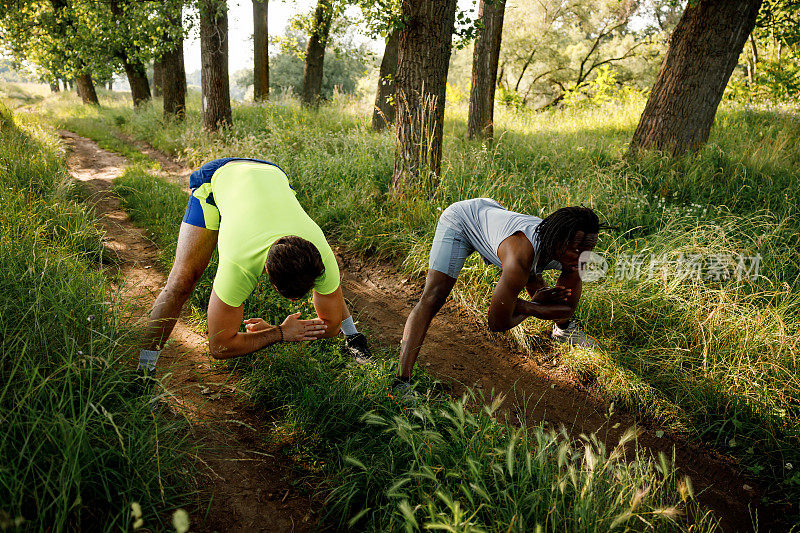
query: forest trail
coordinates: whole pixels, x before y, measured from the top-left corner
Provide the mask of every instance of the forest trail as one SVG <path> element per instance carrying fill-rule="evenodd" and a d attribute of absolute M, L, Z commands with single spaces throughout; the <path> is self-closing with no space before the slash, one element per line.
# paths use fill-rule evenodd
<path fill-rule="evenodd" d="M 191 425 L 191 436 L 204 444 L 198 449 L 197 465 L 201 475 L 195 482 L 202 497 L 212 503 L 191 513 L 193 531 L 255 532 L 301 532 L 311 530 L 316 520 L 314 511 L 320 505 L 298 491 L 292 483 L 296 478 L 278 446 L 266 444 L 263 437 L 270 434 L 272 419 L 236 394 L 238 379 L 235 374 L 211 364 L 205 338 L 192 330 L 183 319 L 176 326 L 169 344 L 160 357 L 159 368 L 169 373 L 165 378 L 171 410 L 186 417 Z M 101 149 L 91 140 L 60 129 L 60 135 L 69 149 L 68 164 L 72 175 L 82 184 L 89 203 L 95 207 L 98 219 L 106 234 L 104 245 L 116 257 L 113 280 L 126 305 L 123 311 L 128 319 L 137 324 L 144 319 L 167 278 L 158 265 L 158 249 L 147 237 L 145 231 L 132 223 L 111 189 L 113 179 L 121 174 L 128 162 L 121 156 Z"/>
<path fill-rule="evenodd" d="M 668 458 L 674 456 L 680 475 L 689 475 L 702 503 L 714 509 L 728 531 L 745 531 L 753 529 L 749 509 L 756 509 L 760 491 L 755 483 L 740 476 L 734 469 L 734 461 L 710 449 L 675 438 L 666 428 L 646 427 L 620 408 L 612 413 L 609 406 L 546 356 L 536 360 L 511 347 L 506 339 L 492 334 L 450 300 L 432 324 L 417 364 L 451 387 L 451 395 L 458 396 L 468 387 L 505 394 L 505 411 L 533 426 L 544 421 L 552 427 L 564 426 L 572 438 L 593 433 L 613 447 L 625 430 L 637 424 L 641 432 L 637 443 L 655 453 L 664 452 Z M 227 512 L 238 520 L 220 530 L 233 531 L 248 529 L 247 522 L 257 516 L 259 527 L 266 531 L 308 530 L 314 522 L 313 502 L 296 493 L 285 480 L 292 475 L 284 461 L 264 458 L 263 453 L 271 453 L 257 437 L 270 423 L 265 414 L 233 396 L 237 381 L 236 375 L 210 366 L 205 340 L 180 321 L 172 337 L 177 341 L 161 356 L 160 368 L 172 367 L 174 374 L 169 389 L 186 412 L 193 413 L 194 430 L 219 451 L 204 452 L 203 461 L 208 462 L 208 482 L 215 495 L 207 524 L 227 524 L 219 521 Z M 108 246 L 118 251 L 125 286 L 140 301 L 139 309 L 146 312 L 166 279 L 156 263 L 157 248 L 147 240 L 144 231 L 132 225 L 109 190 L 111 179 L 120 173 L 126 163 L 123 157 L 101 150 L 92 141 L 62 130 L 62 135 L 73 148 L 69 163 L 73 173 L 97 198 L 98 212 L 109 236 Z M 366 260 L 339 248 L 336 252 L 342 266 L 344 293 L 359 323 L 377 346 L 398 348 L 406 317 L 421 294 L 422 284 L 404 279 L 392 266 Z M 176 166 L 167 167 L 173 179 L 185 187 L 188 170 L 148 146 L 145 152 L 161 161 L 166 159 Z M 770 521 L 761 516 L 761 526 Z"/>

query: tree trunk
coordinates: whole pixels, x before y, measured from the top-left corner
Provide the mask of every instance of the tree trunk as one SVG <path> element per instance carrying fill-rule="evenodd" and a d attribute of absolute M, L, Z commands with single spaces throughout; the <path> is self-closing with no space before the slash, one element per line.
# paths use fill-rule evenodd
<path fill-rule="evenodd" d="M 396 83 L 397 132 L 393 186 L 395 193 L 401 193 L 404 183 L 426 171 L 438 176 L 441 166 L 442 142 L 446 86 L 457 0 L 402 0 L 401 11 L 406 23 L 400 34 Z"/>
<path fill-rule="evenodd" d="M 307 45 L 305 60 L 303 85 L 301 99 L 303 104 L 307 106 L 315 106 L 319 104 L 323 74 L 324 57 L 332 21 L 333 7 L 331 0 L 318 0 L 317 6 L 314 17 L 314 24 Z"/>
<path fill-rule="evenodd" d="M 165 117 L 173 117 L 183 121 L 185 117 L 186 75 L 185 71 L 183 45 L 183 37 L 178 37 L 174 42 L 174 48 L 166 52 L 162 56 L 163 68 L 163 112 Z"/>
<path fill-rule="evenodd" d="M 84 104 L 96 105 L 99 106 L 99 101 L 95 89 L 91 74 L 87 73 L 83 73 L 78 75 L 75 81 L 79 96 L 80 96 Z"/>
<path fill-rule="evenodd" d="M 152 93 L 153 97 L 158 97 L 162 96 L 163 92 L 163 70 L 164 68 L 163 57 L 158 59 L 154 60 L 153 67 L 153 88 Z"/>
<path fill-rule="evenodd" d="M 269 96 L 269 75 L 268 52 L 268 0 L 253 0 L 254 42 L 254 101 L 258 101 L 267 100 Z"/>
<path fill-rule="evenodd" d="M 222 126 L 232 124 L 228 70 L 228 29 L 227 6 L 226 0 L 201 0 L 200 7 L 201 70 L 202 104 L 203 125 L 207 131 L 216 131 Z"/>
<path fill-rule="evenodd" d="M 708 139 L 715 114 L 730 76 L 736 65 L 746 40 L 754 26 L 761 0 L 699 0 L 689 3 L 669 40 L 668 50 L 630 146 L 632 154 L 641 149 L 651 149 L 678 155 L 699 149 Z"/>
<path fill-rule="evenodd" d="M 483 28 L 477 36 L 474 47 L 471 92 L 470 97 L 467 130 L 467 135 L 471 139 L 476 136 L 489 138 L 493 137 L 493 121 L 494 101 L 505 7 L 505 0 L 481 0 L 478 16 Z"/>
<path fill-rule="evenodd" d="M 50 81 L 49 84 L 50 89 L 52 93 L 56 93 L 60 92 L 60 88 L 59 86 L 58 79 L 54 80 L 56 81 Z"/>
<path fill-rule="evenodd" d="M 385 50 L 380 67 L 380 71 L 372 119 L 372 126 L 375 131 L 380 131 L 395 123 L 395 116 L 396 102 L 394 102 L 395 88 L 395 79 L 397 67 L 399 38 L 399 31 L 393 31 L 386 38 Z"/>
<path fill-rule="evenodd" d="M 145 65 L 140 60 L 130 60 L 126 52 L 122 51 L 119 55 L 129 83 L 134 106 L 137 107 L 145 103 L 151 99 L 150 86 L 147 78 Z"/>
<path fill-rule="evenodd" d="M 169 11 L 166 17 L 167 23 L 174 29 L 179 29 L 171 38 L 171 32 L 165 35 L 165 40 L 171 40 L 172 47 L 161 55 L 162 68 L 163 113 L 165 118 L 174 118 L 182 121 L 185 117 L 186 77 L 184 59 L 182 25 L 182 6 L 179 2 L 173 9 Z"/>

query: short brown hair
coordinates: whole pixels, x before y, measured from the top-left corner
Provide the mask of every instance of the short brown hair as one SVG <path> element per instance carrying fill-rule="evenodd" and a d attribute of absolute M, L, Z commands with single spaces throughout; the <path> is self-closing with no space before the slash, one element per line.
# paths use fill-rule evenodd
<path fill-rule="evenodd" d="M 266 268 L 271 283 L 282 296 L 290 299 L 303 297 L 311 290 L 317 278 L 323 274 L 325 269 L 320 252 L 313 243 L 297 236 L 287 236 L 279 239 L 270 247 L 267 257 Z"/>

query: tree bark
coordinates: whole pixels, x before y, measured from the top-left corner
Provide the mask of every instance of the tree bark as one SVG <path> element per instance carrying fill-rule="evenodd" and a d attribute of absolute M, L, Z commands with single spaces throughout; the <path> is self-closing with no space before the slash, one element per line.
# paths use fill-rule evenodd
<path fill-rule="evenodd" d="M 120 51 L 119 55 L 129 83 L 134 106 L 137 107 L 145 103 L 151 99 L 150 85 L 147 78 L 145 65 L 140 60 L 131 60 L 126 52 Z"/>
<path fill-rule="evenodd" d="M 481 0 L 478 16 L 483 28 L 477 36 L 474 47 L 471 90 L 468 115 L 467 132 L 468 138 L 480 137 L 493 138 L 493 117 L 495 93 L 505 6 L 505 0 Z"/>
<path fill-rule="evenodd" d="M 163 114 L 166 119 L 173 118 L 183 120 L 185 116 L 186 77 L 184 59 L 182 24 L 182 5 L 178 4 L 166 14 L 166 21 L 174 29 L 181 30 L 172 35 L 169 31 L 165 36 L 165 40 L 171 40 L 171 48 L 165 51 L 161 56 L 162 70 Z"/>
<path fill-rule="evenodd" d="M 58 80 L 57 79 L 54 81 L 50 81 L 49 84 L 50 89 L 52 93 L 56 93 L 60 92 L 60 89 Z"/>
<path fill-rule="evenodd" d="M 228 71 L 228 29 L 227 4 L 225 0 L 201 0 L 200 7 L 201 69 L 202 103 L 203 126 L 207 131 L 217 131 L 221 126 L 232 125 Z"/>
<path fill-rule="evenodd" d="M 305 60 L 303 85 L 301 99 L 303 104 L 307 106 L 315 106 L 319 104 L 323 74 L 324 57 L 331 26 L 333 14 L 332 0 L 318 0 L 317 6 L 314 17 L 314 24 L 307 45 Z"/>
<path fill-rule="evenodd" d="M 641 149 L 650 149 L 678 155 L 697 150 L 707 141 L 714 118 L 725 88 L 749 34 L 753 29 L 762 0 L 699 0 L 689 3 L 669 40 L 668 50 L 630 146 L 631 154 Z"/>
<path fill-rule="evenodd" d="M 152 97 L 158 97 L 162 96 L 163 92 L 163 71 L 164 67 L 163 62 L 163 57 L 154 60 L 153 67 L 153 80 Z"/>
<path fill-rule="evenodd" d="M 376 131 L 380 131 L 395 123 L 396 102 L 394 102 L 395 90 L 395 79 L 397 67 L 399 38 L 399 31 L 394 31 L 387 35 L 384 53 L 381 64 L 372 119 L 372 128 Z"/>
<path fill-rule="evenodd" d="M 457 0 L 402 0 L 401 11 L 406 24 L 400 34 L 396 83 L 397 130 L 393 184 L 394 191 L 399 194 L 408 180 L 427 172 L 438 175 L 441 167 L 442 143 L 446 87 Z"/>
<path fill-rule="evenodd" d="M 174 42 L 174 47 L 162 55 L 163 67 L 163 111 L 165 118 L 172 117 L 183 120 L 185 117 L 186 76 L 185 71 L 183 45 L 183 37 L 178 37 Z"/>
<path fill-rule="evenodd" d="M 268 0 L 253 0 L 254 42 L 254 101 L 260 101 L 267 100 L 269 96 L 269 75 L 268 52 Z"/>
<path fill-rule="evenodd" d="M 92 78 L 90 73 L 83 73 L 78 75 L 75 81 L 78 93 L 82 100 L 83 104 L 95 105 L 99 106 L 99 101 L 97 96 Z"/>

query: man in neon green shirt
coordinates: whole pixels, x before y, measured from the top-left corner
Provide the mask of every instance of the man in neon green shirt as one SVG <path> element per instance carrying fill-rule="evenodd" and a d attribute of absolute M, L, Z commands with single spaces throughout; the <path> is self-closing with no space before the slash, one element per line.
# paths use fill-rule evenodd
<path fill-rule="evenodd" d="M 209 347 L 213 358 L 226 359 L 250 353 L 277 342 L 314 340 L 338 335 L 340 327 L 346 335 L 345 347 L 359 364 L 373 361 L 364 335 L 357 331 L 342 295 L 339 270 L 335 257 L 320 228 L 305 212 L 299 203 L 285 173 L 277 166 L 266 161 L 240 158 L 226 158 L 208 162 L 190 176 L 191 197 L 179 233 L 175 260 L 166 284 L 156 301 L 150 315 L 145 349 L 140 352 L 139 370 L 152 373 L 162 348 L 171 333 L 181 310 L 207 266 L 216 246 L 219 253 L 219 264 L 208 306 Z M 298 313 L 289 316 L 279 325 L 271 325 L 259 317 L 243 320 L 243 303 L 255 288 L 258 278 L 266 270 L 273 287 L 282 295 L 291 299 L 303 297 L 313 289 L 313 302 L 318 318 L 301 320 Z M 246 331 L 239 331 L 243 323 Z"/>

